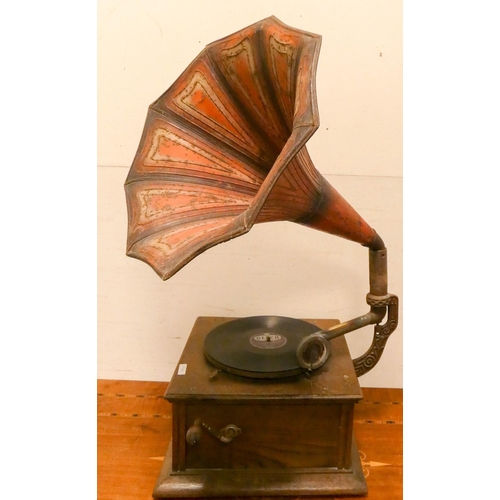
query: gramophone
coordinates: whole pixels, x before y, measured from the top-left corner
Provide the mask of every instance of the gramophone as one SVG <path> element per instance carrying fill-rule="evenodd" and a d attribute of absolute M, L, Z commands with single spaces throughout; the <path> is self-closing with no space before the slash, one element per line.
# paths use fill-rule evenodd
<path fill-rule="evenodd" d="M 354 404 L 362 398 L 358 378 L 376 365 L 398 320 L 398 298 L 388 292 L 386 248 L 380 236 L 315 169 L 305 145 L 319 125 L 315 80 L 321 37 L 283 24 L 273 16 L 208 45 L 167 91 L 150 106 L 142 137 L 125 185 L 128 211 L 127 255 L 148 263 L 164 281 L 210 247 L 247 233 L 255 223 L 290 221 L 353 241 L 367 247 L 369 256 L 369 291 L 366 297 L 368 313 L 347 321 L 313 321 L 277 316 L 257 316 L 242 318 L 198 317 L 165 396 L 173 405 L 172 442 L 152 496 L 159 498 L 175 497 L 364 494 L 367 490 L 352 429 Z M 352 361 L 343 335 L 368 325 L 374 325 L 373 342 L 365 354 Z"/>

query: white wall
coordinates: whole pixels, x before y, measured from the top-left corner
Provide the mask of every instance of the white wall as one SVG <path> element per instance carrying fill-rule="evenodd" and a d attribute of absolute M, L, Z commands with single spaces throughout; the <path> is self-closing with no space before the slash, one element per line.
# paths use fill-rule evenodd
<path fill-rule="evenodd" d="M 366 311 L 365 296 L 368 290 L 367 250 L 351 242 L 286 222 L 255 226 L 247 235 L 216 247 L 200 256 L 165 283 L 145 264 L 125 256 L 127 221 L 123 184 L 138 145 L 148 105 L 164 92 L 206 44 L 271 15 L 294 27 L 323 35 L 317 78 L 321 125 L 307 147 L 318 170 L 382 236 L 389 250 L 389 291 L 402 298 L 402 0 L 308 0 L 255 0 L 251 2 L 220 0 L 161 1 L 99 0 L 98 5 L 98 374 L 99 378 L 142 380 L 169 380 L 197 315 L 240 316 L 270 314 L 307 318 L 336 318 L 345 321 Z M 402 387 L 402 310 L 399 327 L 391 337 L 379 365 L 359 381 L 365 387 Z M 372 327 L 347 335 L 352 356 L 360 355 L 370 346 Z"/>

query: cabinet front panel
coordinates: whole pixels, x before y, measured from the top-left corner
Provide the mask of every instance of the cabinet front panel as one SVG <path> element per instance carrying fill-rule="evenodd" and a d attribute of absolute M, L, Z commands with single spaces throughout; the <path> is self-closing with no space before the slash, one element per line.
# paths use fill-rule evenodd
<path fill-rule="evenodd" d="M 185 422 L 187 430 L 198 421 L 199 430 L 195 444 L 185 444 L 185 469 L 217 468 L 230 469 L 265 468 L 338 467 L 344 465 L 345 461 L 344 453 L 345 443 L 339 441 L 342 427 L 349 423 L 345 419 L 346 413 L 342 411 L 343 405 L 314 404 L 308 403 L 291 405 L 283 404 L 219 404 L 199 402 L 186 405 Z M 242 431 L 228 443 L 220 441 L 221 430 L 229 425 L 235 426 Z"/>

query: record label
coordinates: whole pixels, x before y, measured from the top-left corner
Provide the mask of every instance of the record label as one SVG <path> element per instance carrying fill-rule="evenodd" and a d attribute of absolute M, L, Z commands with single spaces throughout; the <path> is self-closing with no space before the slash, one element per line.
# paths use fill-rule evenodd
<path fill-rule="evenodd" d="M 250 343 L 255 347 L 263 349 L 274 349 L 282 346 L 286 344 L 287 338 L 283 335 L 268 333 L 255 335 L 250 338 Z"/>

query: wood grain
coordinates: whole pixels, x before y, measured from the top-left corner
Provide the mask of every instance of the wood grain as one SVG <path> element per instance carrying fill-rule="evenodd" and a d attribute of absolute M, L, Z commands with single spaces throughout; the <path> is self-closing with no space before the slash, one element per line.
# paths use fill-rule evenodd
<path fill-rule="evenodd" d="M 99 380 L 97 384 L 98 437 L 98 500 L 150 500 L 152 491 L 161 468 L 164 456 L 171 438 L 171 404 L 162 398 L 169 384 L 161 382 L 146 382 Z M 363 388 L 364 400 L 355 406 L 354 432 L 362 460 L 362 464 L 368 487 L 367 500 L 402 500 L 402 427 L 403 391 L 399 389 L 381 389 Z"/>

